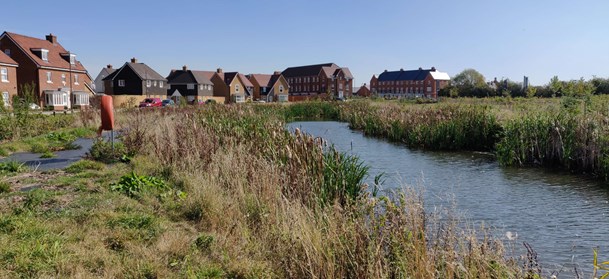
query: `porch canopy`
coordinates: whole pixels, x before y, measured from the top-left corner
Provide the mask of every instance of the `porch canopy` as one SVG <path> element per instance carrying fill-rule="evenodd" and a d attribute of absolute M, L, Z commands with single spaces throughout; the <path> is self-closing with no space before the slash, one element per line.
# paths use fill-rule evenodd
<path fill-rule="evenodd" d="M 87 106 L 90 104 L 89 101 L 90 96 L 89 93 L 82 91 L 76 91 L 73 93 L 73 97 L 74 105 L 79 106 Z"/>

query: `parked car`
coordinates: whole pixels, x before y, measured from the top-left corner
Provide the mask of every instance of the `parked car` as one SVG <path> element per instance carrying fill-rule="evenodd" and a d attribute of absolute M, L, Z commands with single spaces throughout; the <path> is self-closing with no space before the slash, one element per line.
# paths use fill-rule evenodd
<path fill-rule="evenodd" d="M 170 99 L 166 99 L 162 101 L 162 105 L 163 107 L 168 106 L 175 106 L 175 102 L 172 100 Z"/>
<path fill-rule="evenodd" d="M 145 107 L 159 107 L 163 106 L 160 98 L 147 98 L 140 102 L 139 106 L 140 108 Z"/>
<path fill-rule="evenodd" d="M 34 103 L 30 103 L 29 105 L 29 109 L 34 110 L 40 110 L 41 108 L 40 106 Z"/>

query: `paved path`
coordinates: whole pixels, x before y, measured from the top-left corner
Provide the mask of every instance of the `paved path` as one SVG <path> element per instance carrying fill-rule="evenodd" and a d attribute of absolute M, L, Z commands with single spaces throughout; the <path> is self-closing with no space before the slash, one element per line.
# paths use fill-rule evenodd
<path fill-rule="evenodd" d="M 55 169 L 63 169 L 75 162 L 79 161 L 85 157 L 93 145 L 94 139 L 79 138 L 73 142 L 80 147 L 79 149 L 54 152 L 57 157 L 49 158 L 40 158 L 41 154 L 37 153 L 25 152 L 14 153 L 7 157 L 0 160 L 0 162 L 13 161 L 22 162 L 31 169 L 41 171 Z M 104 136 L 105 140 L 110 140 L 110 132 L 104 132 Z M 116 132 L 115 137 L 116 139 Z"/>

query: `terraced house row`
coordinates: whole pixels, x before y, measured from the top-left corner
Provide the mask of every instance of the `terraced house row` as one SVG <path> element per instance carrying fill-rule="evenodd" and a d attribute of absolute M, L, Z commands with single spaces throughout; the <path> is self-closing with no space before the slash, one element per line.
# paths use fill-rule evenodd
<path fill-rule="evenodd" d="M 105 94 L 114 96 L 115 106 L 132 107 L 148 97 L 169 98 L 190 103 L 198 103 L 210 100 L 221 103 L 239 103 L 247 101 L 282 102 L 331 97 L 336 98 L 346 98 L 358 93 L 363 96 L 377 95 L 384 97 L 419 97 L 436 98 L 440 89 L 447 85 L 450 79 L 448 74 L 438 71 L 434 68 L 405 71 L 385 71 L 377 77 L 373 75 L 369 86 L 365 84 L 354 91 L 353 82 L 354 78 L 349 68 L 332 63 L 289 67 L 283 71 L 265 74 L 246 74 L 235 71 L 227 72 L 220 68 L 213 70 L 191 70 L 186 66 L 172 70 L 166 77 L 135 58 L 125 63 L 119 68 L 113 68 L 111 64 L 103 68 L 94 81 L 80 61 L 76 60 L 76 54 L 65 49 L 58 41 L 57 36 L 50 34 L 41 39 L 8 32 L 4 32 L 0 37 L 0 100 L 4 106 L 10 106 L 14 96 L 29 86 L 38 105 L 57 110 L 77 107 L 88 106 L 90 98 L 97 94 Z"/>

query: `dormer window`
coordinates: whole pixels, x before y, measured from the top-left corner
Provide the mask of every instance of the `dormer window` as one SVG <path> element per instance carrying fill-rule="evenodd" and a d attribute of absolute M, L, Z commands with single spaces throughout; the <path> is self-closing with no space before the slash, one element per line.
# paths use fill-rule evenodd
<path fill-rule="evenodd" d="M 70 54 L 70 63 L 71 65 L 75 65 L 76 59 L 76 55 L 74 54 Z"/>
<path fill-rule="evenodd" d="M 41 49 L 41 59 L 48 62 L 48 53 L 49 51 L 45 49 Z"/>

